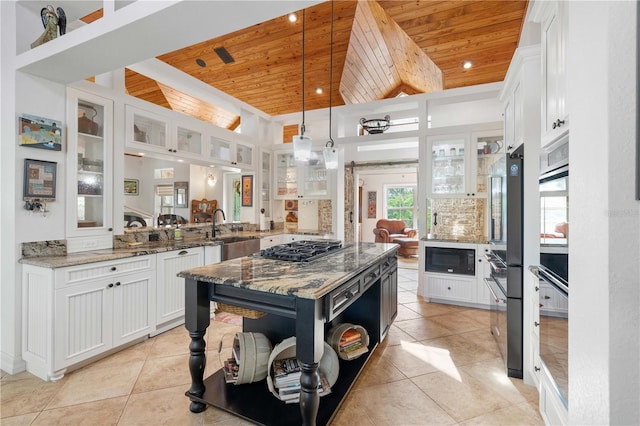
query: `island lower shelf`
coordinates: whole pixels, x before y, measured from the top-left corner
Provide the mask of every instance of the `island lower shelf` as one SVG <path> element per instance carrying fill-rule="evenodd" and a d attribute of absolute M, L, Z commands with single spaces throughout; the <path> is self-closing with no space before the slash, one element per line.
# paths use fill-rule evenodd
<path fill-rule="evenodd" d="M 269 390 L 265 380 L 249 384 L 235 385 L 226 383 L 223 371 L 219 370 L 204 381 L 206 390 L 201 398 L 191 398 L 231 413 L 256 424 L 265 425 L 298 426 L 302 424 L 302 419 L 299 404 L 288 404 L 276 398 Z M 378 345 L 373 345 L 368 353 L 354 360 L 348 361 L 340 360 L 340 374 L 339 378 L 331 389 L 331 393 L 320 398 L 320 403 L 316 419 L 317 425 L 328 425 Z"/>

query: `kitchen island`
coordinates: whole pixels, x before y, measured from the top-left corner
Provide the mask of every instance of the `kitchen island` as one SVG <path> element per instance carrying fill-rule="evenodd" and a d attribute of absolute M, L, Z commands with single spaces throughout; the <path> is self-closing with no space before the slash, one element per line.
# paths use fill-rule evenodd
<path fill-rule="evenodd" d="M 359 243 L 335 250 L 311 262 L 294 262 L 250 256 L 180 272 L 178 276 L 185 277 L 185 325 L 191 337 L 189 365 L 192 383 L 186 394 L 191 400 L 191 412 L 202 412 L 209 404 L 260 424 L 325 424 L 329 422 L 377 345 L 385 336 L 397 312 L 397 244 Z M 302 364 L 300 404 L 285 404 L 269 392 L 265 381 L 235 386 L 226 384 L 221 369 L 204 381 L 205 357 L 205 332 L 210 323 L 210 300 L 266 313 L 263 317 L 256 319 L 243 318 L 243 331 L 263 333 L 275 344 L 287 337 L 296 336 L 296 356 Z M 369 336 L 369 352 L 353 361 L 340 360 L 340 373 L 331 393 L 320 400 L 317 392 L 318 376 L 318 365 L 323 354 L 325 334 L 333 325 L 344 322 L 358 324 L 366 329 Z"/>

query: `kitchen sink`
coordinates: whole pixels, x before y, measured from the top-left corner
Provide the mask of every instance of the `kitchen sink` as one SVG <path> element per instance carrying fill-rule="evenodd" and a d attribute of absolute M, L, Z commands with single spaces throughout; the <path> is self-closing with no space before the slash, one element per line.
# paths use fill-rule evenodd
<path fill-rule="evenodd" d="M 221 259 L 223 261 L 233 259 L 249 255 L 260 251 L 260 239 L 241 237 L 222 237 L 215 240 L 223 241 Z"/>

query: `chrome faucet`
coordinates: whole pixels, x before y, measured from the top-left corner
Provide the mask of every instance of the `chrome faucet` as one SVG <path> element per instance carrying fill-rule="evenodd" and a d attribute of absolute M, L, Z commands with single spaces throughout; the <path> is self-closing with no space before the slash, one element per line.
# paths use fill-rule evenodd
<path fill-rule="evenodd" d="M 218 208 L 212 212 L 212 238 L 215 238 L 216 236 L 216 214 L 217 212 L 221 212 L 223 217 L 223 220 L 226 220 L 225 214 L 223 210 Z"/>

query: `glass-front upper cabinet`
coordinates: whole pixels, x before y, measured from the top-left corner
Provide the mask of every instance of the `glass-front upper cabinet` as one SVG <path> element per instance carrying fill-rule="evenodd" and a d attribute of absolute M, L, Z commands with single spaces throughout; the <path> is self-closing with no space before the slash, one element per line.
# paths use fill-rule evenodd
<path fill-rule="evenodd" d="M 275 180 L 276 199 L 296 199 L 301 198 L 322 199 L 326 199 L 330 198 L 330 193 L 329 174 L 325 166 L 324 159 L 322 151 L 312 151 L 310 158 L 307 162 L 296 162 L 293 153 L 279 153 L 276 155 Z"/>
<path fill-rule="evenodd" d="M 202 133 L 199 131 L 179 126 L 177 126 L 177 151 L 181 153 L 191 154 L 193 155 L 200 156 L 202 153 L 203 140 Z"/>
<path fill-rule="evenodd" d="M 271 196 L 271 152 L 262 151 L 261 156 L 261 206 L 265 211 L 264 213 L 265 217 L 271 217 L 271 202 L 270 204 Z"/>
<path fill-rule="evenodd" d="M 68 163 L 67 191 L 68 195 L 67 236 L 92 236 L 112 233 L 112 201 L 113 197 L 112 178 L 113 112 L 113 102 L 105 98 L 69 88 L 67 93 L 68 97 Z M 99 248 L 94 245 L 86 248 Z"/>
<path fill-rule="evenodd" d="M 466 195 L 470 190 L 469 176 L 470 172 L 468 162 L 469 135 L 465 134 L 460 134 L 456 135 L 447 135 L 428 137 L 428 151 L 427 156 L 430 160 L 431 169 L 429 190 L 432 196 L 444 195 L 449 196 L 456 194 L 461 195 Z"/>
<path fill-rule="evenodd" d="M 218 162 L 226 163 L 233 166 L 238 166 L 244 169 L 252 169 L 254 165 L 253 155 L 254 147 L 250 145 L 227 140 L 216 136 L 210 136 L 206 152 L 211 160 Z"/>
<path fill-rule="evenodd" d="M 506 167 L 506 161 L 501 161 L 505 156 L 505 148 L 504 139 L 502 131 L 489 131 L 483 132 L 473 133 L 471 139 L 474 154 L 476 158 L 475 164 L 476 168 L 475 177 L 476 175 L 476 182 L 475 191 L 477 196 L 486 196 L 489 185 L 489 180 L 492 175 L 506 176 L 506 171 L 500 169 Z"/>
<path fill-rule="evenodd" d="M 275 199 L 293 199 L 298 198 L 298 184 L 297 180 L 298 174 L 298 168 L 293 153 L 277 153 L 276 156 L 275 179 Z"/>
<path fill-rule="evenodd" d="M 302 195 L 308 198 L 327 198 L 329 193 L 328 178 L 327 171 L 322 151 L 312 151 L 307 165 L 303 165 L 304 175 L 304 185 Z"/>
<path fill-rule="evenodd" d="M 155 151 L 163 154 L 175 152 L 171 144 L 169 134 L 169 123 L 168 119 L 157 114 L 139 109 L 126 104 L 126 132 L 125 137 L 127 146 L 145 151 Z"/>

